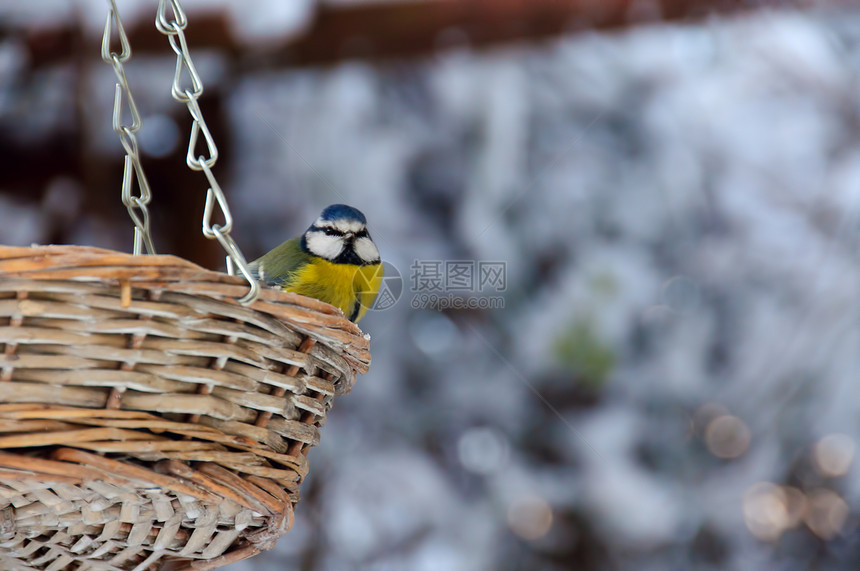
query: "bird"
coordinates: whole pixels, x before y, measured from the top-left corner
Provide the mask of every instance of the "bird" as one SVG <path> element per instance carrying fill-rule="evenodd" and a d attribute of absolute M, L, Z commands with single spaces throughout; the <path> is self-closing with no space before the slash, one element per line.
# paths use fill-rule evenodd
<path fill-rule="evenodd" d="M 264 284 L 320 300 L 341 309 L 350 321 L 357 323 L 372 305 L 382 285 L 383 269 L 378 249 L 368 232 L 366 217 L 359 209 L 343 204 L 334 204 L 325 208 L 320 215 L 302 235 L 284 242 L 249 264 L 252 275 Z"/>

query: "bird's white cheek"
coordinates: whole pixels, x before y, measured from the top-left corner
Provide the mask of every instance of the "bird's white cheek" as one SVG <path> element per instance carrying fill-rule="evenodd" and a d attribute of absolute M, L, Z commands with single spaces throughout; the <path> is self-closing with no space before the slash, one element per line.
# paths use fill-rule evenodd
<path fill-rule="evenodd" d="M 354 251 L 362 261 L 370 263 L 379 261 L 379 253 L 377 248 L 371 239 L 362 237 L 364 238 L 358 238 L 354 243 Z"/>
<path fill-rule="evenodd" d="M 343 249 L 343 243 L 342 238 L 335 236 L 329 236 L 323 233 L 311 232 L 306 237 L 306 241 L 308 249 L 312 254 L 328 259 L 333 259 L 337 257 Z"/>

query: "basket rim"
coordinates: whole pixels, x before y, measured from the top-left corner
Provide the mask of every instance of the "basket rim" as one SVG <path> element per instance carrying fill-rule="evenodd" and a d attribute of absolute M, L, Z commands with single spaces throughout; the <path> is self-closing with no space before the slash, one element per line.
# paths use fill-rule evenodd
<path fill-rule="evenodd" d="M 135 255 L 108 249 L 75 245 L 35 245 L 27 247 L 0 245 L 0 279 L 9 279 L 103 283 L 116 288 L 142 288 L 201 296 L 242 307 L 236 300 L 247 292 L 248 286 L 244 278 L 206 269 L 192 262 L 173 255 Z M 335 347 L 357 373 L 366 373 L 370 364 L 369 337 L 354 323 L 348 320 L 340 309 L 319 300 L 269 287 L 263 287 L 257 300 L 247 308 L 269 315 L 287 324 L 296 331 L 324 344 Z"/>

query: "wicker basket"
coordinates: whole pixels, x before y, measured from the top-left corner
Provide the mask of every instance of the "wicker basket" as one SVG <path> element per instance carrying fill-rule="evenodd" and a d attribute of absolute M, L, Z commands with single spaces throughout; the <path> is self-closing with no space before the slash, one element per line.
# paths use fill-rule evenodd
<path fill-rule="evenodd" d="M 206 270 L 173 256 L 137 256 L 87 247 L 49 246 L 28 248 L 0 247 L 0 569 L 91 570 L 213 569 L 268 549 L 291 528 L 300 483 L 308 472 L 306 452 L 319 441 L 319 431 L 334 397 L 349 391 L 357 374 L 366 372 L 370 359 L 366 337 L 338 310 L 317 300 L 267 289 L 251 307 L 241 307 L 234 299 L 248 291 L 242 279 Z"/>

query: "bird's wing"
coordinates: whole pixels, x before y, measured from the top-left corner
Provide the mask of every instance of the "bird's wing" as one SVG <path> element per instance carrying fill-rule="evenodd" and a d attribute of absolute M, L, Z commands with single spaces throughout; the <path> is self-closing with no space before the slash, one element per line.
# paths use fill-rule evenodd
<path fill-rule="evenodd" d="M 310 257 L 301 249 L 300 238 L 293 238 L 283 243 L 248 265 L 253 276 L 258 280 L 271 285 L 283 285 L 288 282 L 295 273 L 310 261 Z"/>

